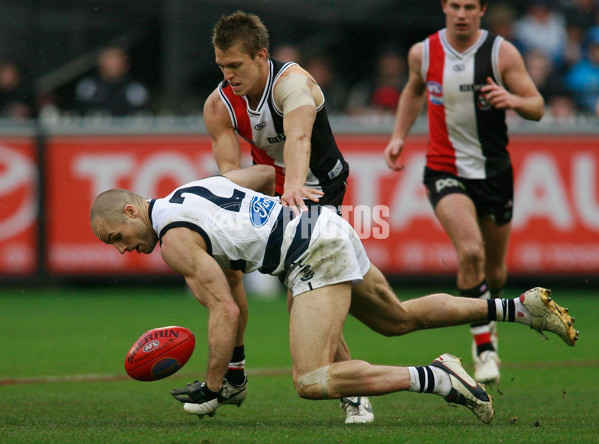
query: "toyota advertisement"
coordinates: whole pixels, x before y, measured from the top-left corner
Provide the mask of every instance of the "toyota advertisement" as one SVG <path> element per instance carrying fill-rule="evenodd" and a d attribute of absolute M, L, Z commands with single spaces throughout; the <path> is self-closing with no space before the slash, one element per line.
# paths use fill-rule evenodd
<path fill-rule="evenodd" d="M 127 188 L 147 198 L 164 196 L 176 186 L 217 172 L 208 136 L 77 135 L 48 137 L 44 147 L 43 186 L 39 186 L 35 143 L 26 140 L 0 139 L 0 274 L 18 276 L 34 273 L 39 267 L 39 251 L 44 251 L 43 263 L 50 274 L 59 276 L 136 275 L 157 275 L 171 273 L 161 260 L 158 247 L 151 255 L 132 253 L 122 255 L 112 246 L 103 244 L 96 239 L 89 225 L 89 208 L 95 196 L 104 190 L 115 187 Z M 599 273 L 599 138 L 592 136 L 536 136 L 514 135 L 510 143 L 515 175 L 515 208 L 507 264 L 511 274 L 575 275 Z M 453 246 L 435 218 L 422 183 L 427 138 L 417 135 L 408 140 L 402 159 L 406 167 L 402 172 L 393 172 L 386 167 L 381 153 L 389 137 L 378 135 L 338 135 L 338 143 L 351 167 L 343 214 L 361 236 L 372 261 L 386 273 L 406 275 L 455 274 L 457 260 Z M 42 249 L 37 234 L 41 222 L 44 232 Z M 38 214 L 40 193 L 43 192 L 43 214 Z M 244 151 L 244 158 L 249 164 L 249 155 Z"/>
<path fill-rule="evenodd" d="M 36 145 L 34 139 L 30 137 L 22 137 L 8 138 L 0 137 L 0 276 L 29 276 L 38 270 L 38 259 L 39 200 L 38 166 Z"/>

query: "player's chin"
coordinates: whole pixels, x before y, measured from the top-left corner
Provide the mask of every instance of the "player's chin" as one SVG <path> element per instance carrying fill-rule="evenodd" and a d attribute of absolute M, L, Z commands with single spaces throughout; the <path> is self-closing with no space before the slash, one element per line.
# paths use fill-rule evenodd
<path fill-rule="evenodd" d="M 141 254 L 151 254 L 154 249 L 156 244 L 152 244 L 154 245 L 141 245 L 137 248 L 137 252 Z"/>

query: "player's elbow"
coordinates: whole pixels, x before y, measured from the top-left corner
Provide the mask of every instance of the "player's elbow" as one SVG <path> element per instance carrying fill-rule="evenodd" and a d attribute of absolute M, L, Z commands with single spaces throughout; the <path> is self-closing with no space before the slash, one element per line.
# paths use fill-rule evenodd
<path fill-rule="evenodd" d="M 262 179 L 262 183 L 258 190 L 258 191 L 270 196 L 274 196 L 275 192 L 275 178 L 276 172 L 274 167 L 269 165 L 256 165 L 259 169 Z"/>
<path fill-rule="evenodd" d="M 532 106 L 529 105 L 522 108 L 526 109 L 519 113 L 522 117 L 528 120 L 535 121 L 540 121 L 545 114 L 545 104 L 544 99 L 539 95 Z"/>

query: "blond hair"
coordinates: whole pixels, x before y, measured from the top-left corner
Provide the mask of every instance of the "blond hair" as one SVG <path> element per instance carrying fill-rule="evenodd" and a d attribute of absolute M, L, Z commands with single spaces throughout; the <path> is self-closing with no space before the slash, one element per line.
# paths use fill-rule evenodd
<path fill-rule="evenodd" d="M 223 15 L 214 26 L 212 38 L 212 43 L 214 47 L 222 50 L 227 50 L 236 44 L 240 44 L 245 52 L 253 58 L 260 49 L 264 48 L 268 50 L 269 42 L 268 30 L 257 15 L 243 12 L 239 10 L 229 15 Z"/>

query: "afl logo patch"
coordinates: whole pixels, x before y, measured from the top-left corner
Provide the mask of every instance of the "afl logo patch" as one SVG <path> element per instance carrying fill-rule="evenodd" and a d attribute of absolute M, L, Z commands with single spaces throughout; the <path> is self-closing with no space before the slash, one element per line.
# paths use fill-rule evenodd
<path fill-rule="evenodd" d="M 427 90 L 429 95 L 429 99 L 432 104 L 443 105 L 443 96 L 442 98 L 443 91 L 442 86 L 439 82 L 429 81 L 427 84 Z"/>
<path fill-rule="evenodd" d="M 451 68 L 456 72 L 460 72 L 465 70 L 465 65 L 461 64 L 456 64 Z"/>
<path fill-rule="evenodd" d="M 260 123 L 255 125 L 254 128 L 259 131 L 260 130 L 266 127 L 266 122 L 262 122 Z"/>

